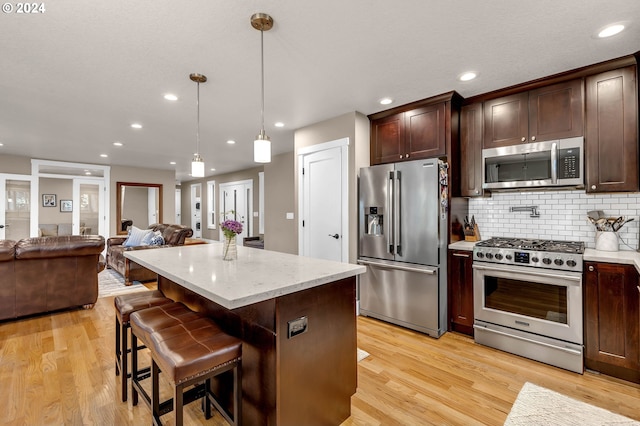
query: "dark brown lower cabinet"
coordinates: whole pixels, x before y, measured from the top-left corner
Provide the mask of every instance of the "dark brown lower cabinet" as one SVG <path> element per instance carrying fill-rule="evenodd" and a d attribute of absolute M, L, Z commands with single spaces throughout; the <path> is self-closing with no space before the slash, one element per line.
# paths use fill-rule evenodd
<path fill-rule="evenodd" d="M 449 250 L 448 255 L 448 308 L 449 330 L 458 332 L 473 336 L 474 309 L 473 302 L 473 283 L 472 252 L 463 250 Z"/>
<path fill-rule="evenodd" d="M 585 368 L 640 384 L 640 297 L 638 285 L 638 274 L 634 266 L 608 263 L 585 262 L 584 305 Z"/>

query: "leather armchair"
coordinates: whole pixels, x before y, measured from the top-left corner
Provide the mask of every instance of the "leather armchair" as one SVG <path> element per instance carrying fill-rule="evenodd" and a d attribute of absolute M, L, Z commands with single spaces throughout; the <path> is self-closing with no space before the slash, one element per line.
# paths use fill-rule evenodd
<path fill-rule="evenodd" d="M 177 224 L 153 224 L 148 229 L 161 232 L 165 242 L 165 245 L 155 245 L 131 247 L 125 247 L 122 245 L 127 237 L 112 237 L 107 239 L 107 256 L 106 261 L 107 267 L 116 271 L 124 277 L 125 281 L 125 285 L 130 286 L 134 280 L 142 282 L 156 280 L 158 276 L 151 271 L 131 261 L 124 256 L 124 251 L 155 249 L 164 247 L 168 247 L 184 245 L 185 239 L 193 236 L 193 231 L 191 228 Z"/>

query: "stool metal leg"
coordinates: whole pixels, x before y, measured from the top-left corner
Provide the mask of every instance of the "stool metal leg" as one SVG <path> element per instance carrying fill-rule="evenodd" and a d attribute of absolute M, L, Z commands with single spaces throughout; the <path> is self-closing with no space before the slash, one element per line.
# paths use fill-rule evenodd
<path fill-rule="evenodd" d="M 131 343 L 132 347 L 131 351 L 132 357 L 131 376 L 132 380 L 132 405 L 136 406 L 138 402 L 138 392 L 136 387 L 133 382 L 139 375 L 138 368 L 138 357 L 137 344 L 138 346 L 137 338 L 134 333 L 131 333 Z"/>
<path fill-rule="evenodd" d="M 120 376 L 120 358 L 121 354 L 120 339 L 120 325 L 118 317 L 116 315 L 115 320 L 115 357 L 116 355 L 115 368 L 116 376 Z"/>

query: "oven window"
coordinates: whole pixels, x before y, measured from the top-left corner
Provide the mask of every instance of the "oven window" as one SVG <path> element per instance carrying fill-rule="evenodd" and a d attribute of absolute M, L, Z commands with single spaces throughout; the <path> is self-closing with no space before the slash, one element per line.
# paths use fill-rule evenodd
<path fill-rule="evenodd" d="M 534 283 L 504 278 L 490 277 L 484 276 L 485 307 L 500 311 L 513 313 L 563 324 L 567 324 L 567 287 L 548 284 Z"/>

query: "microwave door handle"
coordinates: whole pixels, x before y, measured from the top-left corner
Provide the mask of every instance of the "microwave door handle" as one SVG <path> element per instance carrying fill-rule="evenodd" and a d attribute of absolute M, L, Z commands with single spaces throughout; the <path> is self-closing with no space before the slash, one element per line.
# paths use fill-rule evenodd
<path fill-rule="evenodd" d="M 558 144 L 557 142 L 553 142 L 551 148 L 551 176 L 552 184 L 556 184 L 558 179 Z"/>
<path fill-rule="evenodd" d="M 387 230 L 386 234 L 387 238 L 387 253 L 394 254 L 393 238 L 394 208 L 393 200 L 394 198 L 394 171 L 389 172 L 389 177 L 387 181 L 387 211 L 388 217 L 386 222 Z"/>

